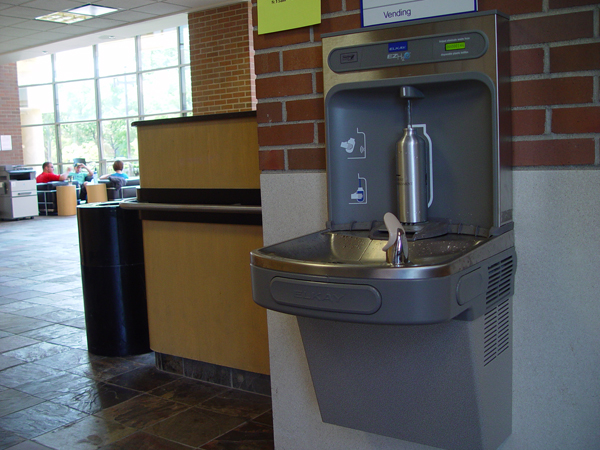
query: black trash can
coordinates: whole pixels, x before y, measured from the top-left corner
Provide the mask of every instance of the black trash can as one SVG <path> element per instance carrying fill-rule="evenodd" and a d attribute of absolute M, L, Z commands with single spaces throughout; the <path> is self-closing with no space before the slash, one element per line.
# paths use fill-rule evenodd
<path fill-rule="evenodd" d="M 121 208 L 119 201 L 80 205 L 77 209 L 83 293 L 88 349 L 90 353 L 103 356 L 124 356 L 150 353 L 145 284 L 142 225 L 138 212 Z"/>

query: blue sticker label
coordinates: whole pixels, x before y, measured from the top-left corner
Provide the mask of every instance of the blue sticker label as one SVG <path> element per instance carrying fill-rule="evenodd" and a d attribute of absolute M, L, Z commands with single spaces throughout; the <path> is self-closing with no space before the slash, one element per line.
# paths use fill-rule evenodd
<path fill-rule="evenodd" d="M 399 41 L 401 42 L 389 43 L 388 46 L 388 52 L 395 52 L 404 51 L 408 50 L 407 41 Z"/>

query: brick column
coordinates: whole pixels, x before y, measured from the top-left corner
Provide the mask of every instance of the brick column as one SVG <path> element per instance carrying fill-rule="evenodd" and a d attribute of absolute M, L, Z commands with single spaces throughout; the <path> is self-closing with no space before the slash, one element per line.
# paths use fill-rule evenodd
<path fill-rule="evenodd" d="M 244 2 L 219 8 L 196 12 L 188 15 L 190 46 L 192 93 L 194 115 L 247 111 L 255 109 L 253 53 L 250 10 L 252 4 Z"/>
<path fill-rule="evenodd" d="M 0 66 L 0 135 L 10 135 L 12 138 L 12 151 L 0 151 L 0 165 L 8 165 L 23 164 L 23 156 L 21 126 L 19 103 L 16 62 Z"/>

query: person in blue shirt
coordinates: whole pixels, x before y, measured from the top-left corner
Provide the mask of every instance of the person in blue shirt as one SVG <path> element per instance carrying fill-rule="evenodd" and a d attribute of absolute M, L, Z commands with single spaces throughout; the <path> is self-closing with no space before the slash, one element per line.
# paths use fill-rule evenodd
<path fill-rule="evenodd" d="M 112 174 L 106 174 L 101 176 L 100 179 L 107 179 L 114 176 L 123 178 L 128 179 L 128 175 L 124 173 L 123 172 L 123 168 L 124 166 L 122 161 L 118 160 L 116 160 L 113 164 L 113 170 L 116 172 Z"/>
<path fill-rule="evenodd" d="M 93 173 L 90 168 L 85 165 L 81 163 L 76 163 L 74 166 L 74 171 L 69 174 L 68 176 L 79 183 L 80 186 L 83 186 L 86 181 L 86 176 L 93 176 Z M 82 169 L 86 169 L 87 173 L 83 172 Z"/>
<path fill-rule="evenodd" d="M 86 180 L 87 175 L 91 176 L 94 174 L 89 167 L 81 163 L 75 163 L 73 171 L 69 173 L 68 177 L 72 179 L 73 181 L 77 181 L 80 188 L 79 200 L 83 201 L 87 200 L 87 191 L 86 186 L 88 183 Z M 87 174 L 82 170 L 83 169 L 87 170 Z"/>

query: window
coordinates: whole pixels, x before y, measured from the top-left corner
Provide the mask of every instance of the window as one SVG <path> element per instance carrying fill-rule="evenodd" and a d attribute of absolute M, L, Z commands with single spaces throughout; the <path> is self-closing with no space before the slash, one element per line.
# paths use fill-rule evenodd
<path fill-rule="evenodd" d="M 57 153 L 56 130 L 54 126 L 35 126 L 23 128 L 22 132 L 24 159 L 24 164 L 29 165 L 34 165 L 39 164 L 39 161 L 58 161 Z"/>
<path fill-rule="evenodd" d="M 98 55 L 99 77 L 117 75 L 136 72 L 137 68 L 136 61 L 135 38 L 127 39 L 98 44 Z"/>
<path fill-rule="evenodd" d="M 98 124 L 94 120 L 93 122 L 65 123 L 60 125 L 60 137 L 59 141 L 63 161 L 71 164 L 74 158 L 84 158 L 88 161 L 93 161 L 97 159 L 98 151 Z"/>
<path fill-rule="evenodd" d="M 99 95 L 101 107 L 100 110 L 102 118 L 110 118 L 134 116 L 138 116 L 137 79 L 135 75 L 121 76 L 103 78 L 99 80 Z"/>
<path fill-rule="evenodd" d="M 96 108 L 94 82 L 93 80 L 87 80 L 83 81 L 78 81 L 56 84 L 59 122 L 86 120 L 91 120 L 96 118 Z"/>
<path fill-rule="evenodd" d="M 89 165 L 102 173 L 110 170 L 115 159 L 124 161 L 126 172 L 131 176 L 139 175 L 137 139 L 137 129 L 130 124 L 139 120 L 190 115 L 192 109 L 188 25 L 181 27 L 45 56 L 17 62 L 22 132 L 25 164 L 38 166 L 40 171 L 42 162 L 49 160 L 57 165 L 57 172 L 64 172 L 75 158 L 85 158 Z"/>
<path fill-rule="evenodd" d="M 29 85 L 49 83 L 53 82 L 52 75 L 52 67 L 51 54 L 37 58 L 18 62 L 17 69 L 18 77 L 20 85 Z"/>
<path fill-rule="evenodd" d="M 143 36 L 140 39 L 142 70 L 150 70 L 177 65 L 179 60 L 178 51 L 178 34 L 176 29 L 158 32 Z"/>
<path fill-rule="evenodd" d="M 168 69 L 157 71 L 144 73 L 142 78 L 143 86 L 144 109 L 147 114 L 158 114 L 158 113 L 179 111 L 181 108 L 181 99 L 179 83 L 179 73 L 177 69 Z"/>
<path fill-rule="evenodd" d="M 90 78 L 94 78 L 94 68 L 93 51 L 92 46 L 78 49 L 56 53 L 55 58 L 54 70 L 56 75 L 56 81 L 66 81 Z"/>
<path fill-rule="evenodd" d="M 114 160 L 119 159 L 128 158 L 127 150 L 129 142 L 127 130 L 128 122 L 124 119 L 118 119 L 120 120 L 105 121 L 103 122 L 102 135 L 102 140 L 106 158 Z"/>
<path fill-rule="evenodd" d="M 19 89 L 21 125 L 32 125 L 48 123 L 55 123 L 54 97 L 52 89 L 52 85 L 43 85 L 39 86 L 30 86 Z"/>

